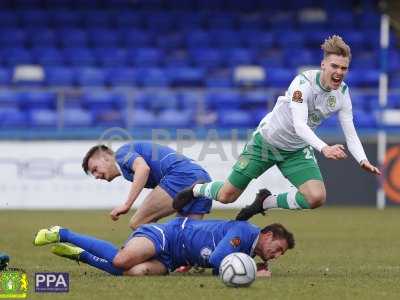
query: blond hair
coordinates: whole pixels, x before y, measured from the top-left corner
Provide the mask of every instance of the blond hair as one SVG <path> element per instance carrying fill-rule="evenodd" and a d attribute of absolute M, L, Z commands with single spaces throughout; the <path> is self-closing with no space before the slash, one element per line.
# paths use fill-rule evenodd
<path fill-rule="evenodd" d="M 351 50 L 350 48 L 344 41 L 341 37 L 337 35 L 333 35 L 333 36 L 327 38 L 321 46 L 322 51 L 323 49 L 324 55 L 324 59 L 328 56 L 332 54 L 341 56 L 346 57 L 348 57 L 351 61 Z"/>

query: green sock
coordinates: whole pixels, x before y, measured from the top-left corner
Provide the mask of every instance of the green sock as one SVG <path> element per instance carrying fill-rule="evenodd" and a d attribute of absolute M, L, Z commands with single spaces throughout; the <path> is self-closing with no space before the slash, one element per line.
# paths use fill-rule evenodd
<path fill-rule="evenodd" d="M 298 192 L 291 192 L 287 193 L 277 194 L 277 207 L 285 209 L 300 209 L 298 210 L 305 209 L 310 209 L 310 205 L 309 204 L 302 194 Z"/>
<path fill-rule="evenodd" d="M 193 189 L 193 193 L 195 197 L 203 196 L 214 200 L 218 200 L 218 194 L 224 183 L 223 181 L 212 181 L 212 182 L 201 184 L 196 184 L 194 188 Z"/>

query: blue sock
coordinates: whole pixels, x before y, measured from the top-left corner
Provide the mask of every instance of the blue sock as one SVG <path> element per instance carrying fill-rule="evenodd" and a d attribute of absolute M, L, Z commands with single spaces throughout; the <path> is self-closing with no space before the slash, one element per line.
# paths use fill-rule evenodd
<path fill-rule="evenodd" d="M 89 265 L 107 272 L 113 275 L 119 276 L 123 275 L 123 269 L 121 269 L 115 268 L 111 262 L 104 259 L 96 256 L 92 254 L 87 251 L 83 251 L 80 255 L 79 257 L 79 261 L 81 261 Z"/>
<path fill-rule="evenodd" d="M 89 236 L 76 233 L 68 229 L 62 228 L 59 232 L 60 238 L 60 242 L 68 242 L 77 246 L 85 250 L 98 257 L 106 260 L 112 263 L 112 262 L 118 251 L 118 248 L 113 245 L 112 243 Z"/>

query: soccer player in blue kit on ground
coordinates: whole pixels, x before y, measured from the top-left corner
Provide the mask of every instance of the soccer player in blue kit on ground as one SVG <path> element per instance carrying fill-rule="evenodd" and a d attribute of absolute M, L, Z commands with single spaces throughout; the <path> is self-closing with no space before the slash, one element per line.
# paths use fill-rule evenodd
<path fill-rule="evenodd" d="M 113 221 L 118 220 L 120 215 L 128 213 L 131 207 L 144 188 L 152 189 L 131 219 L 129 224 L 132 230 L 145 223 L 156 222 L 160 219 L 176 212 L 171 205 L 177 193 L 196 182 L 211 182 L 210 176 L 202 167 L 190 159 L 168 147 L 159 144 L 148 142 L 132 142 L 123 145 L 115 152 L 110 148 L 104 145 L 96 145 L 87 152 L 82 163 L 82 167 L 86 174 L 91 174 L 94 178 L 105 180 L 109 182 L 121 175 L 127 180 L 132 182 L 128 196 L 123 204 L 113 209 L 110 215 Z M 178 215 L 196 219 L 200 219 L 211 210 L 212 202 L 209 198 L 204 197 L 199 200 L 188 205 L 178 211 Z"/>
<path fill-rule="evenodd" d="M 50 244 L 54 244 L 51 250 L 56 255 L 83 262 L 113 275 L 137 276 L 148 275 L 162 275 L 174 270 L 178 267 L 186 264 L 213 269 L 213 274 L 218 274 L 219 267 L 224 257 L 235 252 L 243 252 L 253 257 L 258 256 L 265 262 L 258 264 L 257 276 L 270 276 L 271 274 L 267 267 L 267 262 L 282 255 L 295 244 L 293 234 L 280 224 L 274 223 L 262 229 L 245 221 L 207 220 L 203 221 L 180 217 L 163 224 L 154 223 L 142 225 L 130 235 L 124 246 L 120 250 L 110 242 L 74 232 L 72 230 L 56 226 L 46 229 L 39 230 L 35 236 L 34 245 L 39 246 Z"/>

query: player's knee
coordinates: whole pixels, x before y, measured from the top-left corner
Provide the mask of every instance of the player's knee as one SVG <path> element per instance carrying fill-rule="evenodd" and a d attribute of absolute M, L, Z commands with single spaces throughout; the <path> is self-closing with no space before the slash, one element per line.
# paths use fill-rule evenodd
<path fill-rule="evenodd" d="M 235 192 L 234 191 L 224 190 L 222 188 L 218 194 L 218 201 L 222 203 L 230 203 L 234 202 L 237 198 L 237 196 Z"/>
<path fill-rule="evenodd" d="M 113 266 L 117 268 L 126 270 L 132 267 L 133 266 L 129 265 L 129 259 L 124 255 L 118 254 L 114 257 L 113 262 Z"/>
<path fill-rule="evenodd" d="M 311 209 L 317 208 L 323 205 L 326 201 L 326 194 L 325 190 L 321 190 L 317 191 L 314 191 L 310 192 L 306 195 L 305 196 L 309 204 Z"/>

